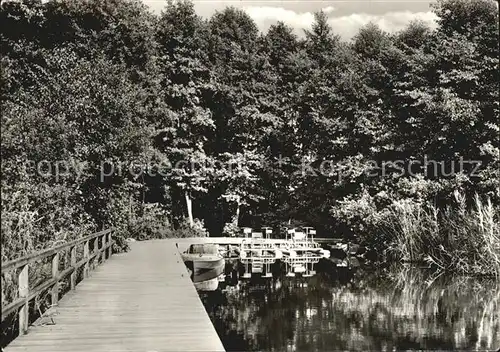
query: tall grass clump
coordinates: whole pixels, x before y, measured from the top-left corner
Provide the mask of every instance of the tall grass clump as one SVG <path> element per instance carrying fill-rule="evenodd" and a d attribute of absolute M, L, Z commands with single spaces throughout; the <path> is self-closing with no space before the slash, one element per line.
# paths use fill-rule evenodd
<path fill-rule="evenodd" d="M 498 206 L 494 206 L 490 199 L 482 199 L 476 195 L 471 206 L 467 207 L 465 197 L 455 192 L 455 204 L 442 209 L 437 208 L 433 203 L 416 202 L 409 200 L 394 203 L 389 217 L 386 222 L 386 226 L 392 234 L 393 244 L 390 249 L 402 260 L 416 262 L 423 261 L 444 270 L 467 274 L 475 274 L 500 276 L 500 234 L 499 225 L 500 211 Z"/>

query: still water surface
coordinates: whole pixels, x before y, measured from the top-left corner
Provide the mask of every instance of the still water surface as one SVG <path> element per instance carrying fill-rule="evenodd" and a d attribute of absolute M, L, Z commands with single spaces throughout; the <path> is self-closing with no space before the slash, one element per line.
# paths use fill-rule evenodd
<path fill-rule="evenodd" d="M 220 283 L 218 291 L 199 294 L 227 351 L 295 351 L 372 350 L 385 351 L 414 349 L 435 350 L 496 350 L 500 348 L 500 291 L 498 282 L 458 277 L 437 276 L 418 269 L 406 268 L 398 271 L 370 272 L 361 269 L 354 273 L 349 271 L 325 270 L 310 278 L 288 278 L 283 276 L 272 279 L 262 279 L 257 277 L 228 284 Z"/>

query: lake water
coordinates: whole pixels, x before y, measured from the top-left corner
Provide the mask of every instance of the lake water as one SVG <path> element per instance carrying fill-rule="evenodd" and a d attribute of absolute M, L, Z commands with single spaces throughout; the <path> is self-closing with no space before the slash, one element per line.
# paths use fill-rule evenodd
<path fill-rule="evenodd" d="M 309 278 L 288 278 L 283 275 L 269 280 L 257 277 L 227 284 L 221 283 L 217 291 L 199 294 L 227 351 L 297 351 L 372 350 L 385 351 L 414 349 L 435 350 L 498 350 L 500 346 L 500 294 L 499 283 L 495 281 L 433 275 L 424 270 L 408 268 L 371 272 L 361 269 L 354 272 L 345 269 L 331 270 L 318 268 L 318 274 Z"/>

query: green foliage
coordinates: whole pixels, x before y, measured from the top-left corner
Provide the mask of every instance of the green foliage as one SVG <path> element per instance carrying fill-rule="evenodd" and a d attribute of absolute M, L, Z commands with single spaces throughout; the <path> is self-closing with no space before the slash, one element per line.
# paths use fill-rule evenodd
<path fill-rule="evenodd" d="M 8 219 L 2 226 L 2 259 L 8 259 L 82 236 L 103 227 L 113 226 L 119 228 L 130 211 L 137 212 L 137 207 L 126 211 L 119 205 L 122 199 L 138 197 L 143 187 L 128 173 L 102 179 L 100 164 L 106 161 L 118 164 L 147 158 L 150 151 L 151 130 L 148 120 L 153 112 L 147 101 L 149 92 L 139 83 L 131 62 L 118 60 L 116 53 L 103 52 L 97 45 L 111 45 L 103 38 L 95 38 L 92 31 L 76 24 L 87 16 L 94 17 L 107 11 L 137 21 L 145 14 L 140 11 L 130 14 L 136 4 L 120 2 L 120 6 L 112 8 L 102 2 L 88 2 L 81 4 L 70 2 L 51 2 L 46 4 L 2 3 L 1 14 L 13 25 L 4 27 L 1 38 L 6 55 L 2 57 L 5 79 L 2 88 L 2 218 Z M 50 47 L 46 36 L 53 38 L 61 21 L 66 25 L 75 25 L 58 39 L 56 47 Z M 109 26 L 107 17 L 96 20 L 103 28 Z M 138 45 L 147 40 L 134 33 Z M 120 50 L 130 50 L 118 42 L 113 44 Z M 46 170 L 36 170 L 37 165 L 45 165 Z M 80 52 L 83 44 L 86 48 L 85 53 Z M 68 22 L 66 18 L 74 18 L 75 22 Z"/>
<path fill-rule="evenodd" d="M 236 221 L 233 221 L 226 223 L 224 226 L 222 233 L 223 236 L 232 237 L 236 237 L 240 235 L 241 231 L 240 227 L 237 225 Z"/>
<path fill-rule="evenodd" d="M 175 237 L 183 238 L 188 237 L 208 237 L 209 234 L 204 225 L 203 220 L 195 219 L 193 226 L 190 225 L 188 219 L 184 219 L 184 220 L 179 227 L 175 229 Z"/>
<path fill-rule="evenodd" d="M 161 209 L 158 205 L 153 203 L 154 204 L 144 204 L 142 211 L 142 216 L 128 219 L 128 223 L 127 232 L 130 238 L 139 240 L 154 239 L 159 239 L 175 237 L 172 230 L 171 224 L 169 223 L 168 214 L 165 210 Z"/>
<path fill-rule="evenodd" d="M 457 192 L 455 208 L 448 207 L 442 210 L 431 204 L 425 204 L 406 201 L 395 203 L 386 225 L 392 232 L 394 242 L 393 247 L 400 258 L 413 261 L 423 260 L 442 269 L 467 274 L 483 274 L 500 276 L 500 213 L 498 208 L 493 207 L 491 200 L 483 201 L 476 195 L 473 208 L 469 210 L 466 208 L 465 197 Z"/>

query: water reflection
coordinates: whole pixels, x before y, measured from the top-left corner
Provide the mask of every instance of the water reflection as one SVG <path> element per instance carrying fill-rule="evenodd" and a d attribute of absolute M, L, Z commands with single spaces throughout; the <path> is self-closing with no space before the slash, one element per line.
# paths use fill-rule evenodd
<path fill-rule="evenodd" d="M 421 270 L 407 268 L 403 270 L 380 273 L 362 271 L 343 275 L 320 272 L 312 278 L 294 278 L 260 279 L 255 277 L 248 281 L 240 281 L 234 286 L 221 285 L 217 291 L 200 295 L 227 351 L 255 350 L 278 351 L 384 350 L 405 349 L 431 349 L 452 350 L 463 349 L 495 350 L 500 347 L 500 290 L 495 280 L 482 280 L 431 275 Z"/>

